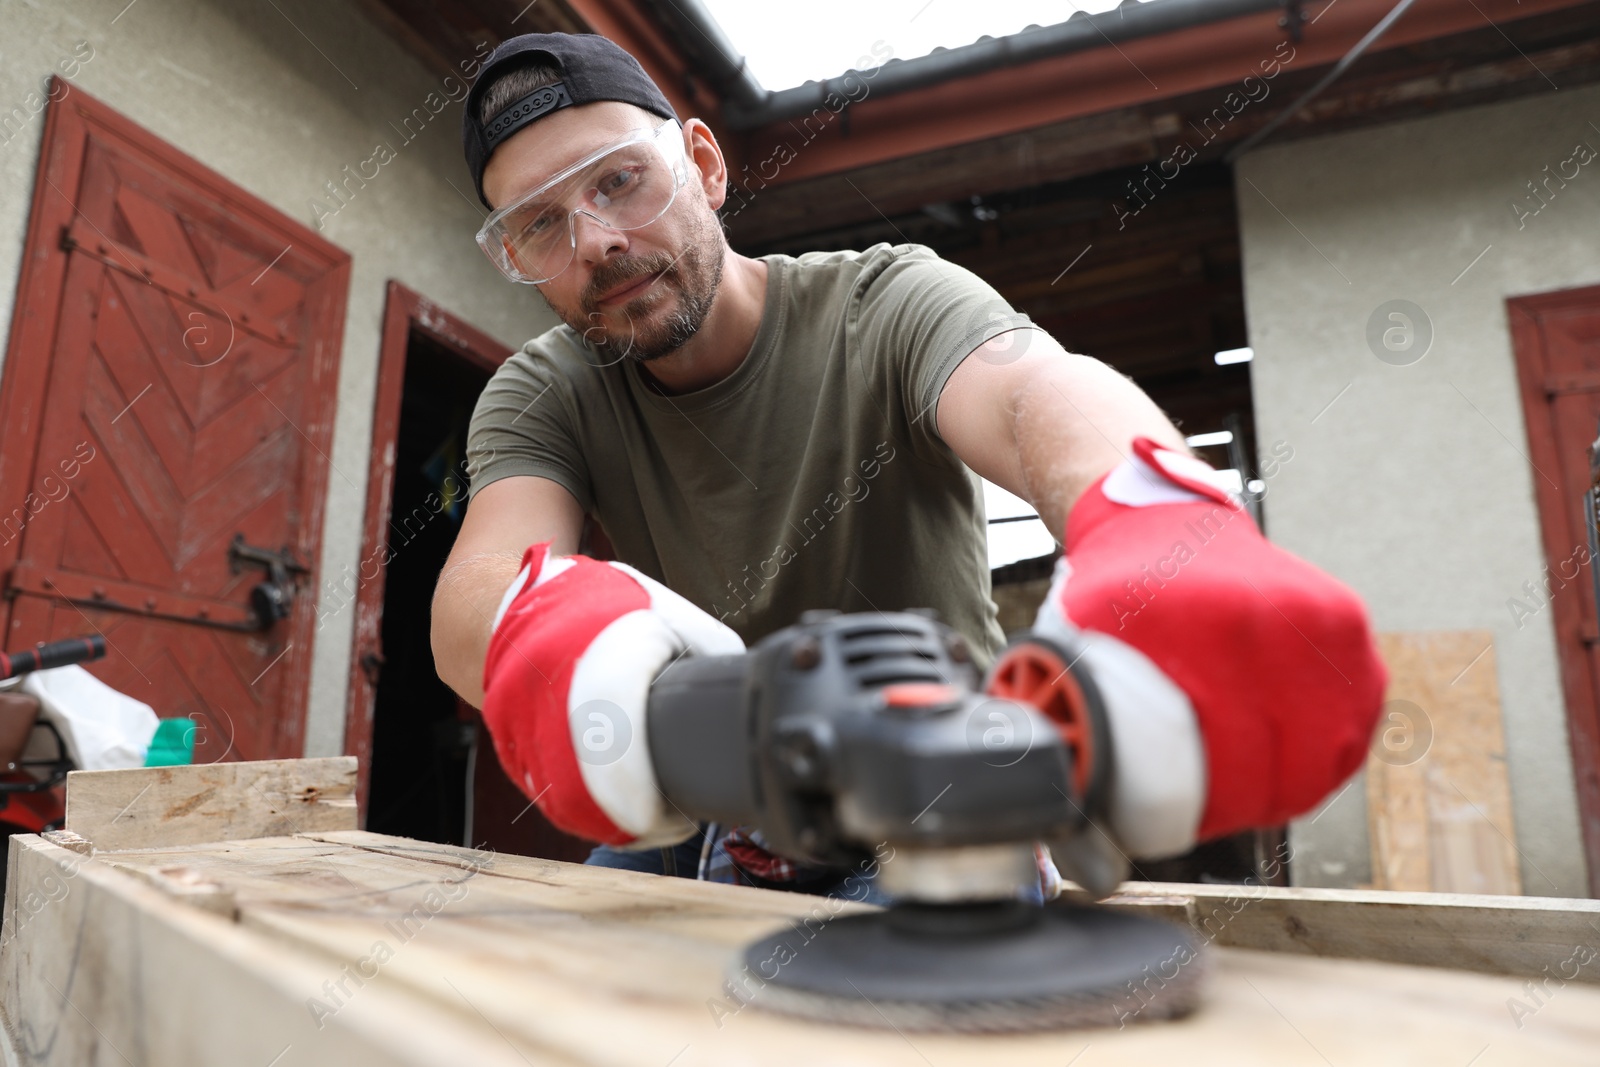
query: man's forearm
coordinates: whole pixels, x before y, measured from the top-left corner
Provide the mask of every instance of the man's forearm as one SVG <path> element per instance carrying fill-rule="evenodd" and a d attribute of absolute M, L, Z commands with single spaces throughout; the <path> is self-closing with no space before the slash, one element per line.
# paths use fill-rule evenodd
<path fill-rule="evenodd" d="M 1049 531 L 1059 542 L 1063 538 L 1065 520 L 1076 500 L 1092 483 L 1127 457 L 1133 438 L 1144 435 L 1180 451 L 1186 451 L 1182 435 L 1140 387 L 1109 366 L 1088 357 L 1064 354 L 1040 373 L 1032 375 L 1015 395 L 1013 427 L 1024 495 L 1038 510 Z"/>
<path fill-rule="evenodd" d="M 475 707 L 481 707 L 484 699 L 482 676 L 496 610 L 521 566 L 521 557 L 508 553 L 483 553 L 451 561 L 442 572 L 433 598 L 431 640 L 436 667 L 440 677 L 464 700 Z"/>
<path fill-rule="evenodd" d="M 978 474 L 1033 503 L 1054 538 L 1061 540 L 1068 511 L 1093 482 L 1128 457 L 1133 439 L 1140 435 L 1185 452 L 1182 436 L 1157 406 L 1137 385 L 1114 369 L 1090 357 L 1067 353 L 1046 332 L 1030 330 L 1020 358 L 1014 331 L 987 342 L 954 369 L 941 395 L 937 410 L 937 430 L 963 461 Z"/>

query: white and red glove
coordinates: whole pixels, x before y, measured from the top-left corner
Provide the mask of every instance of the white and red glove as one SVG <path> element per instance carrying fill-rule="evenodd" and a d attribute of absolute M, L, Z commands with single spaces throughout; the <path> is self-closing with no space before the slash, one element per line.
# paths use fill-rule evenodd
<path fill-rule="evenodd" d="M 1200 460 L 1139 437 L 1132 456 L 1093 485 L 1074 506 L 1066 526 L 1063 556 L 1034 627 L 1042 636 L 1077 637 L 1087 645 L 1082 657 L 1107 707 L 1113 757 L 1105 823 L 1127 854 L 1151 859 L 1180 854 L 1197 842 L 1248 828 L 1276 825 L 1311 809 L 1361 766 L 1382 702 L 1387 676 L 1374 644 L 1364 607 L 1353 590 L 1265 539 L 1236 499 L 1215 484 L 1216 472 Z"/>
<path fill-rule="evenodd" d="M 663 801 L 651 763 L 646 714 L 649 686 L 661 670 L 684 653 L 717 655 L 743 652 L 744 644 L 737 634 L 686 599 L 626 565 L 575 556 L 554 558 L 546 542 L 527 549 L 523 568 L 501 602 L 485 663 L 483 715 L 506 773 L 559 829 L 611 845 L 643 848 L 680 842 L 695 832 L 694 824 Z"/>

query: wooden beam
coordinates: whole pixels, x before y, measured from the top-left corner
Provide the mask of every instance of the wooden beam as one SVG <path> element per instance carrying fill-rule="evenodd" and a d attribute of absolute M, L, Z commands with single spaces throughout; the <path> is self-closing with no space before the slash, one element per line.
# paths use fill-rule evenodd
<path fill-rule="evenodd" d="M 365 12 L 435 73 L 463 78 L 462 63 L 487 54 L 479 47 L 485 43 L 492 47 L 517 34 L 537 32 L 590 33 L 589 25 L 572 11 L 566 0 L 539 0 L 534 4 L 523 0 L 479 0 L 473 3 L 435 3 L 430 0 L 357 0 Z"/>
<path fill-rule="evenodd" d="M 72 771 L 68 777 L 65 828 L 90 842 L 99 851 L 245 839 L 314 830 L 354 829 L 357 825 L 357 761 L 355 757 L 257 761 L 103 771 Z"/>
<path fill-rule="evenodd" d="M 615 42 L 636 58 L 661 90 L 681 118 L 699 117 L 712 123 L 720 122 L 720 102 L 710 93 L 685 55 L 660 24 L 650 17 L 637 0 L 567 0 L 572 8 L 593 30 Z"/>
<path fill-rule="evenodd" d="M 10 838 L 4 930 L 0 937 L 0 1017 L 5 1030 L 0 1062 L 42 1067 L 119 1064 L 143 1067 L 213 1067 L 220 1064 L 289 1067 L 422 1067 L 443 1064 L 527 1067 L 529 1060 L 459 1004 L 426 998 L 393 984 L 366 990 L 323 1016 L 308 1010 L 308 999 L 325 995 L 323 983 L 344 980 L 343 962 L 253 932 L 205 908 L 195 908 L 100 860 L 89 860 L 29 834 Z M 272 857 L 285 881 L 306 877 L 305 850 L 286 849 Z"/>
<path fill-rule="evenodd" d="M 782 183 L 767 181 L 759 159 L 730 172 L 729 200 L 722 213 L 736 245 L 758 246 L 781 235 L 823 229 L 846 222 L 920 210 L 924 204 L 964 200 L 993 191 L 1056 182 L 1155 159 L 1156 144 L 1146 117 L 1134 111 L 1084 117 L 1065 126 L 976 140 L 955 150 L 900 158 L 810 181 L 797 181 L 785 171 L 775 172 Z"/>
<path fill-rule="evenodd" d="M 1275 10 L 982 73 L 893 96 L 872 96 L 870 80 L 865 83 L 866 96 L 844 110 L 849 122 L 823 108 L 812 117 L 812 127 L 827 131 L 808 140 L 793 123 L 783 122 L 744 137 L 742 157 L 748 162 L 780 160 L 785 180 L 799 180 L 871 166 L 889 160 L 965 146 L 981 140 L 1200 93 L 1210 94 L 1214 105 L 1248 76 L 1283 70 L 1314 76 L 1341 58 L 1392 6 L 1384 0 L 1347 0 L 1322 6 L 1300 42 L 1290 45 Z M 1382 65 L 1385 54 L 1459 34 L 1489 31 L 1497 42 L 1498 58 L 1515 57 L 1500 29 L 1534 17 L 1593 7 L 1568 0 L 1419 0 L 1372 48 L 1363 62 Z M 1287 103 L 1290 77 L 1273 83 L 1273 95 Z"/>
<path fill-rule="evenodd" d="M 1218 945 L 1304 955 L 1397 962 L 1538 979 L 1550 978 L 1579 948 L 1591 947 L 1590 962 L 1558 980 L 1600 984 L 1600 900 L 1442 893 L 1129 882 L 1107 904 L 1113 907 L 1146 909 L 1176 921 L 1186 921 L 1209 942 Z"/>
<path fill-rule="evenodd" d="M 1326 71 L 1299 60 L 1270 84 L 1269 96 L 1242 108 L 1232 122 L 1207 122 L 1239 79 L 1215 88 L 1164 93 L 1162 98 L 994 136 L 990 134 L 963 144 L 845 166 L 819 161 L 805 172 L 797 164 L 817 156 L 828 142 L 823 138 L 799 147 L 795 164 L 780 169 L 769 182 L 754 181 L 746 203 L 735 198 L 729 236 L 740 249 L 760 248 L 787 238 L 887 216 L 893 220 L 931 203 L 999 193 L 1124 167 L 1135 168 L 1172 159 L 1182 142 L 1197 154 L 1195 164 L 1213 161 L 1254 132 Z M 1273 141 L 1316 135 L 1551 89 L 1550 77 L 1567 86 L 1600 79 L 1600 5 L 1585 5 L 1516 22 L 1513 29 L 1521 45 L 1481 22 L 1451 38 L 1365 56 L 1306 111 L 1279 130 Z M 1111 189 L 1107 200 L 1127 200 L 1126 191 Z M 856 123 L 850 137 L 865 138 L 869 134 Z"/>
<path fill-rule="evenodd" d="M 119 1063 L 106 1044 L 140 1065 L 265 1064 L 291 1046 L 282 1064 L 516 1063 L 728 1065 L 771 1060 L 776 1047 L 789 1062 L 879 1064 L 896 1067 L 979 1062 L 1004 1067 L 1058 1067 L 1092 1044 L 1091 1058 L 1139 1067 L 1271 1063 L 1467 1063 L 1489 1045 L 1503 1063 L 1590 1064 L 1600 1037 L 1600 990 L 1554 978 L 1521 1017 L 1508 1009 L 1508 998 L 1525 998 L 1522 980 L 1359 960 L 1312 958 L 1323 919 L 1301 906 L 1309 934 L 1288 925 L 1283 953 L 1228 948 L 1220 932 L 1207 950 L 1207 991 L 1200 1012 L 1181 1022 L 1141 1024 L 1138 1010 L 1160 981 L 1128 990 L 1126 1028 L 1000 1035 L 912 1033 L 795 1021 L 763 1010 L 761 985 L 748 978 L 738 1000 L 724 983 L 743 943 L 809 916 L 827 937 L 834 905 L 819 898 L 509 856 L 354 832 L 263 839 L 226 846 L 126 852 L 85 860 L 30 835 L 12 839 L 16 885 L 7 925 L 0 953 L 0 1007 L 29 1064 Z M 135 868 L 174 871 L 234 894 L 237 922 L 184 905 L 134 877 Z M 1476 901 L 1486 938 L 1530 929 L 1529 900 Z M 1343 901 L 1358 936 L 1328 939 L 1345 946 L 1404 928 L 1393 916 L 1363 921 L 1358 913 L 1388 906 Z M 1243 931 L 1278 906 L 1268 894 L 1210 929 Z M 1228 887 L 1179 886 L 1199 919 Z M 1429 928 L 1430 901 L 1404 901 L 1401 915 L 1424 932 Z M 1190 906 L 1168 900 L 1130 905 L 1173 912 Z M 1574 951 L 1569 943 L 1550 956 L 1555 974 Z M 1556 946 L 1547 929 L 1534 942 Z"/>

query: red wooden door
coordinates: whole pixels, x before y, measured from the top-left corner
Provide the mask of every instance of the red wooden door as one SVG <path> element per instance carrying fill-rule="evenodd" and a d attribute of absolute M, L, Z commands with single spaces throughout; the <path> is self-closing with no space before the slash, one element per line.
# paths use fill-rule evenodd
<path fill-rule="evenodd" d="M 300 573 L 285 619 L 257 628 L 249 595 L 269 574 L 230 550 L 236 539 L 312 569 L 319 548 L 349 261 L 343 252 L 86 95 L 72 89 L 49 114 L 0 400 L 0 564 L 5 574 L 5 648 L 96 630 L 107 637 L 109 657 L 90 668 L 108 684 L 150 704 L 161 717 L 189 716 L 200 722 L 196 760 L 272 758 L 301 755 L 315 613 L 315 574 Z"/>
<path fill-rule="evenodd" d="M 1600 896 L 1600 641 L 1592 577 L 1600 560 L 1591 560 L 1582 501 L 1589 482 L 1588 448 L 1600 423 L 1600 286 L 1508 300 L 1548 569 L 1548 595 L 1536 581 L 1532 595 L 1520 596 L 1516 612 L 1543 609 L 1546 595 L 1555 625 L 1591 890 Z"/>

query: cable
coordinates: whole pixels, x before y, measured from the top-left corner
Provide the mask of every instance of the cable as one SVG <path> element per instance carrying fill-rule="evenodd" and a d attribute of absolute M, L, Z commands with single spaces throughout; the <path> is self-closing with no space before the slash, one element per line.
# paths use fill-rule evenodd
<path fill-rule="evenodd" d="M 1231 164 L 1246 151 L 1256 146 L 1325 89 L 1340 76 L 1377 40 L 1397 21 L 1414 2 L 1414 0 L 1401 0 L 1359 41 L 1334 66 L 1329 72 L 1300 97 L 1261 128 L 1232 149 L 1224 157 L 1224 162 Z"/>

